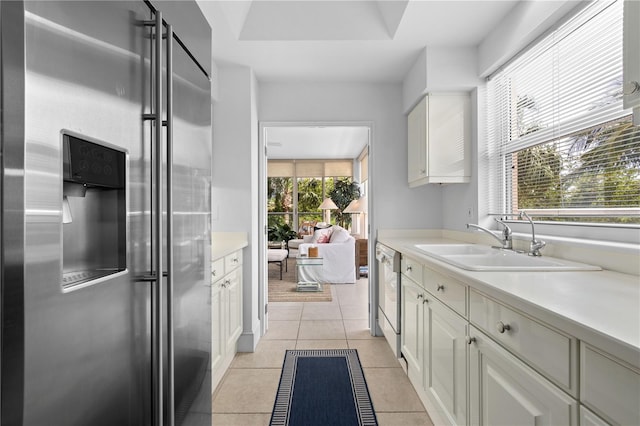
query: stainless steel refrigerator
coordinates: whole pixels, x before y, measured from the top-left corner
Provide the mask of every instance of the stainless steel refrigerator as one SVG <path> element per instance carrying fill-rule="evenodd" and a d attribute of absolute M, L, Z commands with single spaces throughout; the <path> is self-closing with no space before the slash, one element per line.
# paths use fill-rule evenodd
<path fill-rule="evenodd" d="M 0 10 L 1 160 L 1 301 L 0 416 L 2 425 L 211 425 L 210 200 L 211 152 L 211 30 L 195 2 L 91 1 L 1 1 Z"/>

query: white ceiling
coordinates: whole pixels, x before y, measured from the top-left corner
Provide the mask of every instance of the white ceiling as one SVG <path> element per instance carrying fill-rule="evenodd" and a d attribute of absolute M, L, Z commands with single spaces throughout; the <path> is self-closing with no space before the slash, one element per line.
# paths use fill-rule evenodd
<path fill-rule="evenodd" d="M 424 47 L 464 47 L 477 46 L 507 13 L 514 7 L 518 0 L 323 0 L 289 0 L 279 1 L 265 0 L 243 1 L 197 0 L 213 30 L 213 58 L 218 65 L 230 64 L 243 65 L 252 68 L 258 81 L 314 82 L 401 82 Z M 289 141 L 287 133 L 293 129 L 284 129 L 274 140 L 283 146 L 268 150 L 275 156 L 291 158 L 304 154 L 313 158 L 340 158 L 343 152 L 357 155 L 363 149 L 360 140 L 350 147 L 350 141 L 343 135 L 333 141 L 321 132 L 317 135 L 306 134 L 305 139 L 311 141 L 322 139 L 323 143 L 311 142 L 300 153 L 300 139 L 297 135 Z"/>
<path fill-rule="evenodd" d="M 197 0 L 213 29 L 213 58 L 218 64 L 231 63 L 252 67 L 259 81 L 328 81 L 401 82 L 424 47 L 462 47 L 477 46 L 496 25 L 516 4 L 517 0 L 372 0 L 349 1 L 345 0 L 286 0 L 282 1 L 260 0 L 251 1 Z"/>

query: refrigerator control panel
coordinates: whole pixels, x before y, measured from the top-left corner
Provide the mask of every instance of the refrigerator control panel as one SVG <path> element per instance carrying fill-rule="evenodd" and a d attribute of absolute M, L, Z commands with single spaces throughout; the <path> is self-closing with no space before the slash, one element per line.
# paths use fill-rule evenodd
<path fill-rule="evenodd" d="M 123 171 L 125 166 L 123 153 L 111 148 L 91 142 L 66 134 L 63 137 L 63 149 L 64 157 L 63 170 L 64 180 L 77 183 L 83 184 L 87 186 L 96 186 L 112 188 L 120 188 L 124 187 L 124 176 Z"/>

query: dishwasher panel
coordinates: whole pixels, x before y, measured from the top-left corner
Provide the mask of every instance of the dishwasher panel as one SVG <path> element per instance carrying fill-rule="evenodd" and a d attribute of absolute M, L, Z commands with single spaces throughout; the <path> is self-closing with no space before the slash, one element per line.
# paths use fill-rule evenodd
<path fill-rule="evenodd" d="M 401 309 L 401 302 L 400 281 L 399 277 L 400 271 L 400 254 L 392 249 L 380 243 L 376 243 L 376 257 L 378 264 L 378 323 L 397 358 L 400 356 Z"/>

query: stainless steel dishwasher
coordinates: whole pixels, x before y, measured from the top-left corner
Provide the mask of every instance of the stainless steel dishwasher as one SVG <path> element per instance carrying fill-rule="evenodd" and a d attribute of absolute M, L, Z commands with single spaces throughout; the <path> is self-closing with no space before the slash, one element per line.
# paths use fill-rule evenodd
<path fill-rule="evenodd" d="M 400 275 L 400 253 L 380 243 L 376 243 L 376 257 L 378 264 L 378 324 L 394 353 L 396 357 L 400 356 L 400 349 L 401 341 L 400 337 L 401 327 L 401 295 L 399 273 Z"/>

